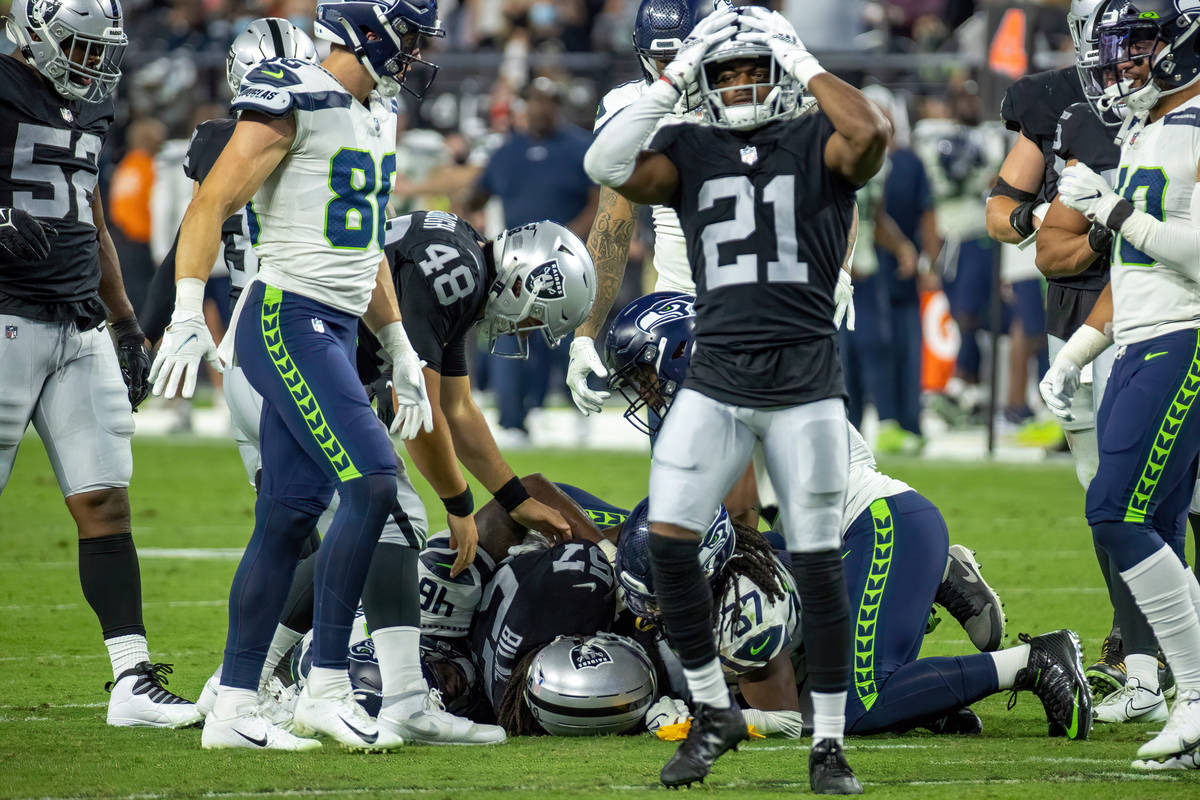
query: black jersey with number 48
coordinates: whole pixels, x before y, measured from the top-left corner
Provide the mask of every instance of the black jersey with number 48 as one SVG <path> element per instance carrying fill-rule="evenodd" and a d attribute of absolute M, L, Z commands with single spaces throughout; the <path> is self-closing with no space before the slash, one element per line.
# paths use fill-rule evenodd
<path fill-rule="evenodd" d="M 392 270 L 405 330 L 417 353 L 427 366 L 445 376 L 467 376 L 466 337 L 472 326 L 479 318 L 485 303 L 489 282 L 488 261 L 479 243 L 484 240 L 468 222 L 452 214 L 439 211 L 421 211 L 393 218 L 386 223 L 385 250 Z"/>
<path fill-rule="evenodd" d="M 60 97 L 35 69 L 10 56 L 0 54 L 0 207 L 13 207 L 26 211 L 46 226 L 50 252 L 44 260 L 19 262 L 0 250 L 0 312 L 47 321 L 73 321 L 83 330 L 102 322 L 105 312 L 97 296 L 100 279 L 99 248 L 91 204 L 98 180 L 98 159 L 115 111 L 110 98 L 98 103 L 71 102 Z"/>
<path fill-rule="evenodd" d="M 768 124 L 747 133 L 691 124 L 669 125 L 658 132 L 648 148 L 668 156 L 678 169 L 678 190 L 668 204 L 678 211 L 697 294 L 696 349 L 691 359 L 685 386 L 728 404 L 756 407 L 791 405 L 845 395 L 833 324 L 836 279 L 846 254 L 856 187 L 826 167 L 823 150 L 834 129 L 828 118 L 820 112 Z"/>

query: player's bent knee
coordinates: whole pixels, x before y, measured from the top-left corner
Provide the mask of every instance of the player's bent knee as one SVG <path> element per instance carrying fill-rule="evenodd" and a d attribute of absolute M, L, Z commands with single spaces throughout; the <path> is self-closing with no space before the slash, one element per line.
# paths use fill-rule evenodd
<path fill-rule="evenodd" d="M 841 500 L 842 494 L 832 494 L 826 495 L 809 495 L 809 502 L 798 509 L 789 509 L 785 512 L 784 525 L 784 534 L 789 552 L 798 553 L 817 553 L 838 549 L 841 541 L 841 523 L 842 519 Z M 831 498 L 834 503 L 821 503 Z"/>
<path fill-rule="evenodd" d="M 65 498 L 69 510 L 77 524 L 79 538 L 83 539 L 131 532 L 130 509 L 127 489 L 121 487 L 113 487 L 73 494 Z"/>

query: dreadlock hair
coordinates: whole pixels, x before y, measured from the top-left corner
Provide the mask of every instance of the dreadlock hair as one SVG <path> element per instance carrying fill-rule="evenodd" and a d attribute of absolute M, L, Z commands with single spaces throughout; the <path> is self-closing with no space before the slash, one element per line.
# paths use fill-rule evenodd
<path fill-rule="evenodd" d="M 528 652 L 517 662 L 505 687 L 497 711 L 497 721 L 505 730 L 509 736 L 518 736 L 539 735 L 543 732 L 532 714 L 525 697 L 525 686 L 528 673 L 533 660 L 542 648 L 537 646 Z"/>
<path fill-rule="evenodd" d="M 737 578 L 743 576 L 760 588 L 771 599 L 786 599 L 786 591 L 780 581 L 774 549 L 760 532 L 732 519 L 735 536 L 735 546 L 734 553 L 716 579 L 713 586 L 713 624 L 719 623 L 723 605 L 723 599 L 732 585 L 735 595 L 735 608 L 740 608 L 741 598 Z"/>

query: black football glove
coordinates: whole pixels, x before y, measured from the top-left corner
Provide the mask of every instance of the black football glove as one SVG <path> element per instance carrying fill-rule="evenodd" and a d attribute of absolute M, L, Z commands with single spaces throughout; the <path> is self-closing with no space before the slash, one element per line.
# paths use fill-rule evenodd
<path fill-rule="evenodd" d="M 1113 239 L 1113 232 L 1104 225 L 1099 222 L 1093 222 L 1088 233 L 1088 239 L 1089 245 L 1094 252 L 1101 255 L 1107 255 L 1110 253 Z"/>
<path fill-rule="evenodd" d="M 20 209 L 4 207 L 0 209 L 0 248 L 19 261 L 32 261 L 41 260 L 49 256 L 50 246 L 43 225 L 28 213 Z"/>
<path fill-rule="evenodd" d="M 118 359 L 124 381 L 128 389 L 128 395 L 132 410 L 136 412 L 140 404 L 149 394 L 151 386 L 147 378 L 152 363 L 145 345 L 145 336 L 134 316 L 126 319 L 113 321 L 110 325 L 116 338 Z"/>
<path fill-rule="evenodd" d="M 393 398 L 393 386 L 391 369 L 389 365 L 381 371 L 380 377 L 365 387 L 369 400 L 373 399 L 376 404 L 376 413 L 386 428 L 390 429 L 396 413 Z"/>

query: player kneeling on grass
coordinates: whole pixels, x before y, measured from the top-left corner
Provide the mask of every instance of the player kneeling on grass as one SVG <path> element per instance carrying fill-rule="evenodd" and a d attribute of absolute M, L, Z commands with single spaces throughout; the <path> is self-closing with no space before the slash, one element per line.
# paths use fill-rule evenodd
<path fill-rule="evenodd" d="M 848 489 L 842 519 L 842 562 L 851 599 L 855 631 L 853 688 L 846 703 L 847 730 L 853 734 L 903 730 L 922 725 L 946 730 L 947 717 L 977 700 L 1004 689 L 1031 689 L 1043 700 L 1051 726 L 1061 726 L 1071 738 L 1087 738 L 1091 722 L 1091 699 L 1083 674 L 1078 638 L 1069 630 L 1036 637 L 1022 636 L 1022 646 L 986 655 L 916 660 L 933 602 L 946 605 L 980 650 L 995 650 L 1002 642 L 1004 621 L 999 599 L 983 580 L 969 550 L 960 546 L 948 547 L 948 534 L 942 515 L 931 502 L 905 484 L 878 472 L 870 449 L 852 425 L 847 427 L 851 446 Z M 631 401 L 626 415 L 634 417 L 643 406 L 659 418 L 666 417 L 691 353 L 694 320 L 688 295 L 658 293 L 636 300 L 616 316 L 606 337 L 605 350 L 612 385 Z M 799 709 L 795 683 L 788 680 L 771 681 L 771 675 L 783 676 L 791 667 L 780 662 L 757 674 L 764 684 L 747 688 L 741 678 L 743 700 L 753 707 Z M 734 627 L 749 628 L 754 619 L 763 619 L 773 593 L 765 591 L 763 599 L 749 591 L 733 596 Z M 641 587 L 635 594 L 649 598 L 654 594 L 648 567 L 636 559 L 618 559 L 618 580 L 624 587 Z M 786 628 L 766 628 L 740 652 L 748 656 L 781 637 Z M 722 648 L 721 662 L 728 672 L 738 661 Z M 716 597 L 723 615 L 731 598 Z"/>

